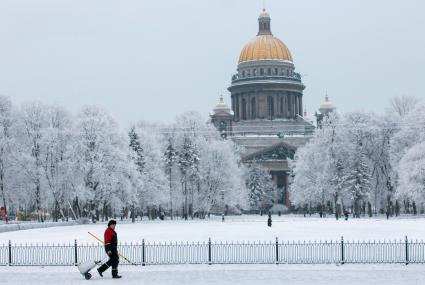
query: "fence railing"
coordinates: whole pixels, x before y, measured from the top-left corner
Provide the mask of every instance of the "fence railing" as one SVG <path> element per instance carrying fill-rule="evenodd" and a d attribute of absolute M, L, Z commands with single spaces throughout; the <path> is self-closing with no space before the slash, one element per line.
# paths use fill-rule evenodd
<path fill-rule="evenodd" d="M 425 241 L 408 240 L 406 236 L 405 240 L 393 241 L 346 241 L 342 238 L 337 241 L 279 241 L 253 242 L 214 242 L 210 241 L 202 242 L 148 243 L 143 240 L 139 243 L 124 243 L 119 245 L 119 251 L 134 264 L 139 265 L 199 264 L 286 264 L 373 263 L 425 263 Z M 103 246 L 98 244 L 80 244 L 76 241 L 71 244 L 13 244 L 9 240 L 9 244 L 0 245 L 0 265 L 19 266 L 72 266 L 88 260 L 104 260 L 106 256 Z M 121 258 L 121 264 L 126 265 L 131 263 Z"/>

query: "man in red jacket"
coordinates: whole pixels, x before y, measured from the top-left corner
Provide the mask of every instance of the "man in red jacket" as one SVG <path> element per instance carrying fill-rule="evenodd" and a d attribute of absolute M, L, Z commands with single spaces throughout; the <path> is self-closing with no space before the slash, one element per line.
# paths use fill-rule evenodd
<path fill-rule="evenodd" d="M 103 272 L 107 270 L 110 267 L 112 267 L 112 278 L 120 278 L 123 276 L 118 275 L 118 271 L 119 257 L 117 249 L 117 233 L 115 232 L 116 222 L 115 220 L 110 220 L 104 234 L 104 238 L 105 250 L 109 257 L 109 260 L 98 268 L 99 275 L 103 278 Z"/>

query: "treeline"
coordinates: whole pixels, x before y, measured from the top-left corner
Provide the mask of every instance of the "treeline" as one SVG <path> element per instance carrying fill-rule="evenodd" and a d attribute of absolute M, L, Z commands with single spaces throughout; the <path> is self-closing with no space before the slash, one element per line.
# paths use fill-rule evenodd
<path fill-rule="evenodd" d="M 293 175 L 292 184 L 290 190 L 291 200 L 300 212 L 308 213 L 315 212 L 325 215 L 326 213 L 333 214 L 338 217 L 345 212 L 351 212 L 355 218 L 364 215 L 385 214 L 389 216 L 405 213 L 417 214 L 424 211 L 425 195 L 425 105 L 418 99 L 410 97 L 402 97 L 391 100 L 391 108 L 383 115 L 365 112 L 353 112 L 344 114 L 332 113 L 324 119 L 322 128 L 317 130 L 308 144 L 298 150 L 294 160 L 291 164 Z"/>
<path fill-rule="evenodd" d="M 236 212 L 249 208 L 249 194 L 245 181 L 247 171 L 240 162 L 239 149 L 230 141 L 221 139 L 217 131 L 197 113 L 189 112 L 178 117 L 174 123 L 167 125 L 157 125 L 140 122 L 123 131 L 108 113 L 96 106 L 85 107 L 74 117 L 66 109 L 56 106 L 50 106 L 37 102 L 14 106 L 8 97 L 0 95 L 0 195 L 2 207 L 19 211 L 22 218 L 45 219 L 46 215 L 54 220 L 73 218 L 89 218 L 94 221 L 115 217 L 131 217 L 135 219 L 144 214 L 152 218 L 165 216 L 202 217 L 212 212 Z"/>

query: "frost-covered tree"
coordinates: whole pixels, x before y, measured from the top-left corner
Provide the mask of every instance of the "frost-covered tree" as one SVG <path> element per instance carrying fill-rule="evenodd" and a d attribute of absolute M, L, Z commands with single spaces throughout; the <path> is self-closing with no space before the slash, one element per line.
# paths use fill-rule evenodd
<path fill-rule="evenodd" d="M 45 221 L 41 212 L 42 206 L 45 206 L 44 200 L 46 193 L 43 187 L 44 180 L 43 169 L 43 147 L 45 132 L 46 132 L 48 107 L 38 102 L 24 104 L 21 108 L 19 112 L 17 131 L 17 138 L 19 143 L 15 145 L 16 149 L 16 161 L 25 173 L 26 179 L 29 183 L 27 187 L 32 190 L 29 194 L 33 199 L 39 221 Z"/>
<path fill-rule="evenodd" d="M 194 143 L 193 138 L 188 135 L 190 134 L 185 134 L 183 140 L 182 144 L 179 151 L 178 165 L 181 172 L 182 185 L 183 189 L 184 201 L 184 218 L 187 219 L 189 214 L 189 194 L 188 184 L 195 182 L 197 177 L 200 158 L 199 157 L 199 151 L 196 144 Z M 192 192 L 193 194 L 193 185 L 190 184 Z"/>
<path fill-rule="evenodd" d="M 132 126 L 128 134 L 129 138 L 130 158 L 133 163 L 136 170 L 135 176 L 141 179 L 138 181 L 142 182 L 141 178 L 145 165 L 145 159 L 142 146 L 138 135 L 135 130 L 135 126 Z M 136 214 L 136 206 L 134 202 L 131 206 L 131 213 L 132 221 L 135 222 Z M 136 190 L 135 197 L 136 195 L 136 200 L 141 201 L 142 199 L 140 192 Z M 142 184 L 136 183 L 136 189 L 138 189 Z"/>
<path fill-rule="evenodd" d="M 391 146 L 390 152 L 391 158 L 391 162 L 395 170 L 398 172 L 399 163 L 402 158 L 409 150 L 409 149 L 425 140 L 425 132 L 424 128 L 425 120 L 425 103 L 419 104 L 400 121 L 397 125 L 397 130 L 390 142 Z"/>
<path fill-rule="evenodd" d="M 271 176 L 267 170 L 257 164 L 252 164 L 248 169 L 247 187 L 249 191 L 249 202 L 251 210 L 265 210 L 272 206 L 273 201 L 275 197 L 273 196 L 276 190 Z"/>
<path fill-rule="evenodd" d="M 78 117 L 76 127 L 76 135 L 75 144 L 73 148 L 73 171 L 79 179 L 78 188 L 76 193 L 77 205 L 82 215 L 89 216 L 94 220 L 99 220 L 99 211 L 102 210 L 103 216 L 107 218 L 108 213 L 117 214 L 116 212 L 111 213 L 111 209 L 123 209 L 131 203 L 133 198 L 132 193 L 133 189 L 133 185 L 129 179 L 128 156 L 129 158 L 128 147 L 129 141 L 126 136 L 122 134 L 114 120 L 102 109 L 94 106 L 84 107 Z M 79 201 L 84 203 L 84 208 L 81 210 Z"/>
<path fill-rule="evenodd" d="M 394 170 L 394 176 L 396 191 L 396 197 L 405 200 L 405 205 L 417 199 L 416 203 L 423 203 L 421 196 L 422 189 L 419 187 L 423 168 L 421 162 L 423 143 L 425 140 L 425 103 L 419 103 L 401 120 L 397 126 L 397 130 L 390 142 L 390 150 L 391 164 Z"/>
<path fill-rule="evenodd" d="M 404 198 L 410 199 L 418 204 L 425 205 L 425 141 L 410 148 L 402 158 L 399 165 L 398 170 L 399 179 L 398 196 Z"/>
<path fill-rule="evenodd" d="M 395 113 L 397 115 L 402 118 L 404 117 L 414 109 L 417 104 L 421 101 L 420 98 L 419 98 L 412 96 L 402 95 L 404 96 L 400 96 L 394 97 L 390 99 L 390 103 L 389 112 Z"/>
<path fill-rule="evenodd" d="M 425 139 L 425 132 L 424 128 L 425 124 L 425 103 L 418 103 L 416 107 L 407 114 L 402 120 L 398 122 L 395 133 L 392 137 L 390 141 L 390 157 L 391 165 L 397 173 L 400 160 L 406 153 L 409 149 L 415 145 L 424 141 Z"/>
<path fill-rule="evenodd" d="M 129 133 L 129 139 L 130 141 L 129 146 L 131 150 L 134 154 L 134 164 L 136 165 L 137 169 L 139 172 L 143 172 L 143 170 L 145 166 L 145 159 L 139 136 L 136 132 L 135 127 L 134 125 L 130 130 Z"/>
<path fill-rule="evenodd" d="M 366 200 L 370 191 L 370 171 L 366 161 L 366 157 L 362 152 L 358 150 L 355 157 L 350 157 L 351 164 L 346 179 L 346 185 L 349 191 L 351 200 L 353 201 L 353 208 L 355 217 L 360 217 L 360 211 L 361 201 Z"/>
<path fill-rule="evenodd" d="M 332 180 L 334 177 L 332 166 L 332 162 L 338 160 L 335 156 L 337 147 L 332 145 L 332 141 L 335 140 L 335 127 L 336 117 L 331 117 L 327 117 L 323 123 L 321 129 L 317 129 L 313 137 L 305 146 L 298 149 L 296 153 L 294 161 L 291 161 L 290 164 L 294 178 L 290 187 L 290 197 L 291 201 L 294 205 L 301 206 L 308 205 L 314 207 L 319 207 L 323 213 L 326 202 L 335 200 L 332 196 L 338 196 L 336 187 L 332 187 Z"/>
<path fill-rule="evenodd" d="M 152 213 L 151 209 L 155 209 L 154 212 L 157 211 L 157 207 L 162 206 L 168 202 L 168 190 L 164 164 L 161 137 L 159 130 L 160 129 L 157 125 L 140 122 L 136 127 L 135 131 L 137 135 L 137 143 L 139 151 L 138 157 L 144 157 L 139 162 L 143 161 L 140 167 L 138 167 L 142 182 L 141 189 L 138 189 L 139 205 L 141 209 L 147 209 L 150 217 L 152 217 Z"/>
<path fill-rule="evenodd" d="M 173 205 L 173 178 L 174 178 L 173 174 L 175 171 L 177 160 L 177 152 L 175 148 L 175 142 L 172 136 L 172 133 L 171 135 L 167 133 L 166 142 L 167 140 L 166 148 L 164 152 L 164 158 L 166 170 L 167 176 L 168 174 L 169 194 L 169 198 L 170 196 L 169 203 L 170 216 L 172 220 L 173 218 L 173 210 L 174 212 Z"/>
<path fill-rule="evenodd" d="M 361 205 L 370 199 L 371 164 L 373 166 L 372 154 L 376 153 L 375 144 L 375 135 L 378 131 L 372 123 L 373 114 L 356 112 L 347 114 L 341 117 L 334 113 L 325 118 L 321 129 L 317 129 L 313 137 L 305 146 L 298 149 L 294 161 L 291 165 L 294 176 L 290 191 L 291 200 L 295 205 L 300 206 L 307 204 L 320 207 L 321 212 L 325 212 L 325 206 L 330 202 L 333 206 L 333 210 L 337 218 L 341 207 L 352 206 L 357 215 Z"/>
<path fill-rule="evenodd" d="M 72 120 L 70 114 L 64 109 L 60 107 L 49 107 L 46 113 L 46 126 L 42 140 L 42 166 L 46 188 L 50 190 L 50 196 L 53 201 L 53 215 L 55 222 L 60 217 L 65 218 L 64 210 L 72 198 L 68 194 L 72 192 L 71 189 L 72 175 L 70 161 L 70 148 L 73 140 L 72 133 Z"/>
<path fill-rule="evenodd" d="M 0 193 L 2 205 L 7 213 L 9 203 L 15 198 L 13 188 L 13 179 L 16 178 L 15 173 L 17 175 L 12 153 L 14 143 L 13 125 L 15 121 L 12 104 L 10 98 L 2 95 L 0 95 Z"/>
<path fill-rule="evenodd" d="M 216 139 L 205 141 L 201 146 L 201 157 L 199 167 L 199 172 L 198 176 L 200 177 L 199 186 L 195 192 L 195 198 L 193 208 L 195 213 L 202 217 L 213 209 L 226 211 L 228 207 L 235 209 L 240 209 L 246 207 L 247 195 L 247 191 L 243 182 L 244 178 L 244 170 L 239 166 L 237 154 L 231 141 L 221 140 L 217 135 Z"/>

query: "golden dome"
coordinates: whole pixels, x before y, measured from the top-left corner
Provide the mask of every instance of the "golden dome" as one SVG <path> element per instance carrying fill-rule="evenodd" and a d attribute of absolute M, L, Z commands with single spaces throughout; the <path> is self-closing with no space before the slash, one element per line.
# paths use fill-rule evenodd
<path fill-rule="evenodd" d="M 275 37 L 271 34 L 267 34 L 263 35 L 258 35 L 253 39 L 245 45 L 240 54 L 239 63 L 247 61 L 262 60 L 270 59 L 275 60 L 282 60 L 293 61 L 292 56 L 289 50 L 285 44 L 279 39 Z"/>

